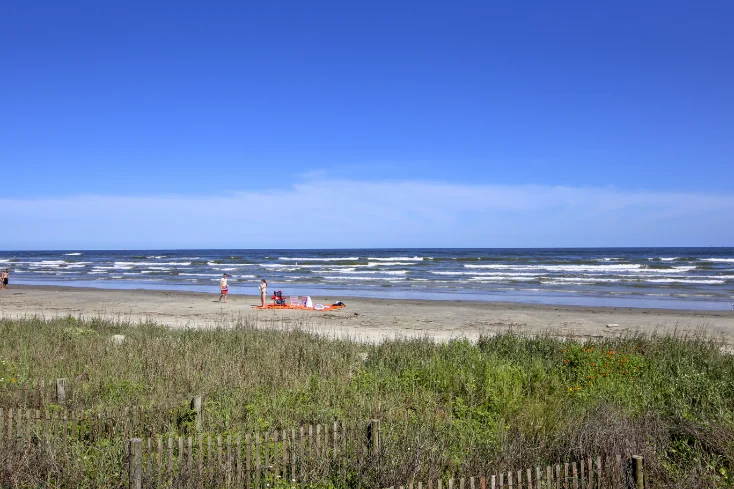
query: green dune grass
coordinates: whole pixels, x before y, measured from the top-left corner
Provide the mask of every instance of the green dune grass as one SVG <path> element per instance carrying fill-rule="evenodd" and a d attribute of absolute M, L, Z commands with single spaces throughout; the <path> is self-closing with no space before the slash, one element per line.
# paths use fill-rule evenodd
<path fill-rule="evenodd" d="M 427 339 L 386 341 L 378 345 L 325 338 L 308 332 L 308 324 L 297 330 L 260 329 L 246 319 L 211 330 L 172 329 L 150 324 L 134 325 L 70 318 L 53 320 L 0 320 L 0 386 L 35 379 L 67 378 L 74 389 L 72 407 L 92 411 L 133 405 L 158 406 L 184 405 L 195 394 L 205 395 L 205 431 L 218 434 L 262 431 L 344 420 L 380 419 L 386 461 L 376 468 L 354 467 L 361 474 L 340 473 L 335 480 L 336 487 L 379 487 L 415 476 L 424 480 L 446 474 L 470 475 L 556 463 L 597 454 L 644 454 L 650 487 L 730 487 L 734 481 L 734 356 L 723 351 L 721 342 L 703 337 L 637 335 L 582 343 L 554 338 L 552 332 L 533 337 L 508 331 L 473 343 L 462 339 L 440 344 Z M 109 341 L 112 334 L 125 334 L 126 340 L 117 346 Z M 20 479 L 5 473 L 0 482 Z M 102 465 L 104 450 L 95 451 Z"/>

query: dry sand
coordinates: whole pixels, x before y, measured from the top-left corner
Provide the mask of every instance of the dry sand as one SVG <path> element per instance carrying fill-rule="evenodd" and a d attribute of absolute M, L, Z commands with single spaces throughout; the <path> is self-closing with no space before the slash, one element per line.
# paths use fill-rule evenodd
<path fill-rule="evenodd" d="M 238 318 L 253 319 L 261 327 L 303 327 L 330 336 L 370 341 L 400 337 L 428 337 L 440 340 L 464 337 L 475 341 L 481 334 L 511 328 L 529 333 L 550 331 L 560 336 L 583 338 L 609 336 L 637 331 L 652 332 L 704 333 L 721 338 L 729 344 L 734 344 L 734 311 L 709 311 L 545 305 L 491 302 L 396 300 L 361 298 L 345 298 L 346 309 L 329 312 L 286 310 L 258 310 L 251 307 L 259 303 L 259 297 L 231 295 L 227 304 L 217 302 L 218 294 L 140 290 L 111 290 L 65 287 L 36 287 L 16 285 L 0 292 L 0 317 L 16 318 L 37 315 L 47 317 L 65 316 L 100 317 L 136 322 L 151 321 L 173 327 L 210 327 L 230 324 Z M 314 297 L 314 303 L 329 303 L 336 298 Z"/>

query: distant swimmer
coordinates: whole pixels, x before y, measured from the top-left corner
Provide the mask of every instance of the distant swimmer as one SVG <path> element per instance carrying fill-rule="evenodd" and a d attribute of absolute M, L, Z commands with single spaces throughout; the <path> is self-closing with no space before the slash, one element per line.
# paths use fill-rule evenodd
<path fill-rule="evenodd" d="M 228 276 L 225 272 L 220 280 L 220 293 L 219 302 L 222 302 L 222 299 L 224 299 L 223 302 L 225 303 L 227 302 L 228 288 L 228 283 L 227 278 Z"/>

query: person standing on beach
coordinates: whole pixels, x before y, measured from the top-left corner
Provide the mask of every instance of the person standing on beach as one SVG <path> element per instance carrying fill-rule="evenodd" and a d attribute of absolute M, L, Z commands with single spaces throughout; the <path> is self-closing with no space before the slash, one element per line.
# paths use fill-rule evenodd
<path fill-rule="evenodd" d="M 220 280 L 220 293 L 219 302 L 222 302 L 222 298 L 224 303 L 228 302 L 227 301 L 228 289 L 228 283 L 227 278 L 228 276 L 225 272 Z"/>
<path fill-rule="evenodd" d="M 0 289 L 6 289 L 8 285 L 9 281 L 9 269 L 4 269 L 0 275 Z"/>
<path fill-rule="evenodd" d="M 262 279 L 261 282 L 258 287 L 260 291 L 261 299 L 261 307 L 265 308 L 265 301 L 267 290 L 267 283 L 265 279 Z"/>

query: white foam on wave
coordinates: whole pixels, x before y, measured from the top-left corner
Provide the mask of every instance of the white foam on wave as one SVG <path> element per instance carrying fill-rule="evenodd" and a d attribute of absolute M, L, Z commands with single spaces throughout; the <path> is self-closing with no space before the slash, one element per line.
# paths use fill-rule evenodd
<path fill-rule="evenodd" d="M 127 265 L 121 265 L 119 266 L 95 266 L 94 265 L 93 270 L 123 270 L 130 269 L 134 268 L 134 267 Z"/>
<path fill-rule="evenodd" d="M 470 272 L 464 271 L 432 271 L 429 273 L 438 275 L 461 276 L 502 276 L 506 277 L 523 276 L 530 276 L 537 277 L 547 275 L 546 273 L 540 272 L 488 272 L 474 271 Z"/>
<path fill-rule="evenodd" d="M 492 282 L 515 281 L 534 281 L 539 279 L 542 277 L 512 277 L 490 276 L 477 276 L 471 277 L 468 280 L 481 283 L 486 282 Z"/>
<path fill-rule="evenodd" d="M 359 260 L 359 257 L 294 257 L 279 257 L 278 260 L 291 261 L 307 261 L 305 262 L 314 261 L 322 261 L 326 262 L 333 261 L 355 261 Z"/>
<path fill-rule="evenodd" d="M 67 263 L 65 260 L 41 260 L 43 261 L 35 262 L 25 262 L 30 266 L 49 266 L 51 267 L 63 265 Z"/>
<path fill-rule="evenodd" d="M 714 262 L 729 263 L 734 263 L 734 258 L 703 258 L 702 261 Z"/>
<path fill-rule="evenodd" d="M 79 256 L 83 254 L 79 252 L 75 252 L 73 253 L 69 253 L 63 254 L 66 256 Z"/>
<path fill-rule="evenodd" d="M 129 262 L 117 261 L 113 263 L 117 266 L 147 266 L 145 267 L 161 265 L 172 266 L 190 266 L 192 262 L 133 262 Z"/>
<path fill-rule="evenodd" d="M 177 275 L 181 276 L 185 276 L 204 277 L 214 277 L 221 278 L 222 274 L 201 273 L 180 273 Z"/>
<path fill-rule="evenodd" d="M 500 270 L 504 269 L 513 270 L 537 270 L 560 271 L 576 272 L 583 271 L 594 271 L 603 272 L 607 271 L 630 270 L 640 269 L 643 266 L 639 264 L 619 264 L 597 265 L 517 265 L 495 264 L 483 264 L 479 265 L 469 264 L 464 264 L 464 268 L 491 269 L 495 269 Z"/>
<path fill-rule="evenodd" d="M 585 283 L 608 282 L 616 282 L 625 281 L 625 279 L 611 278 L 603 278 L 569 277 L 555 277 L 551 278 L 544 278 L 542 283 L 551 283 L 555 282 L 562 283 Z M 548 279 L 548 282 L 544 281 Z"/>
<path fill-rule="evenodd" d="M 349 276 L 328 276 L 323 279 L 330 280 L 336 280 L 359 281 L 386 281 L 390 282 L 393 281 L 406 280 L 406 277 L 394 277 L 387 279 L 380 277 L 376 277 L 356 276 L 353 275 Z"/>
<path fill-rule="evenodd" d="M 417 262 L 408 262 L 388 261 L 383 261 L 379 262 L 368 262 L 367 266 L 371 267 L 382 266 L 409 266 L 416 265 Z"/>
<path fill-rule="evenodd" d="M 620 264 L 598 265 L 509 265 L 493 264 L 481 265 L 465 264 L 464 267 L 475 269 L 516 270 L 542 270 L 554 272 L 566 272 L 573 273 L 584 272 L 599 273 L 620 272 L 637 272 L 658 274 L 661 273 L 680 273 L 689 271 L 695 269 L 695 266 L 679 266 L 671 268 L 654 268 L 644 267 L 639 264 Z"/>
<path fill-rule="evenodd" d="M 611 261 L 623 261 L 624 259 L 625 258 L 611 257 L 603 257 L 605 258 L 600 258 L 596 260 L 599 261 L 608 262 Z"/>
<path fill-rule="evenodd" d="M 370 274 L 393 275 L 404 275 L 409 272 L 406 270 L 325 270 L 318 273 L 346 273 L 355 275 Z"/>
<path fill-rule="evenodd" d="M 690 279 L 668 278 L 662 279 L 653 279 L 645 280 L 645 282 L 656 283 L 678 283 L 701 284 L 712 284 L 710 285 L 724 284 L 726 280 L 704 280 Z"/>
<path fill-rule="evenodd" d="M 223 266 L 233 267 L 240 268 L 249 268 L 254 266 L 253 264 L 247 263 L 225 263 L 227 262 L 222 263 L 218 263 L 214 261 L 209 261 L 208 260 L 207 265 L 212 267 Z"/>
<path fill-rule="evenodd" d="M 415 256 L 413 257 L 383 257 L 385 258 L 377 257 L 368 257 L 368 260 L 384 262 L 389 262 L 412 261 L 422 261 L 427 258 Z"/>

